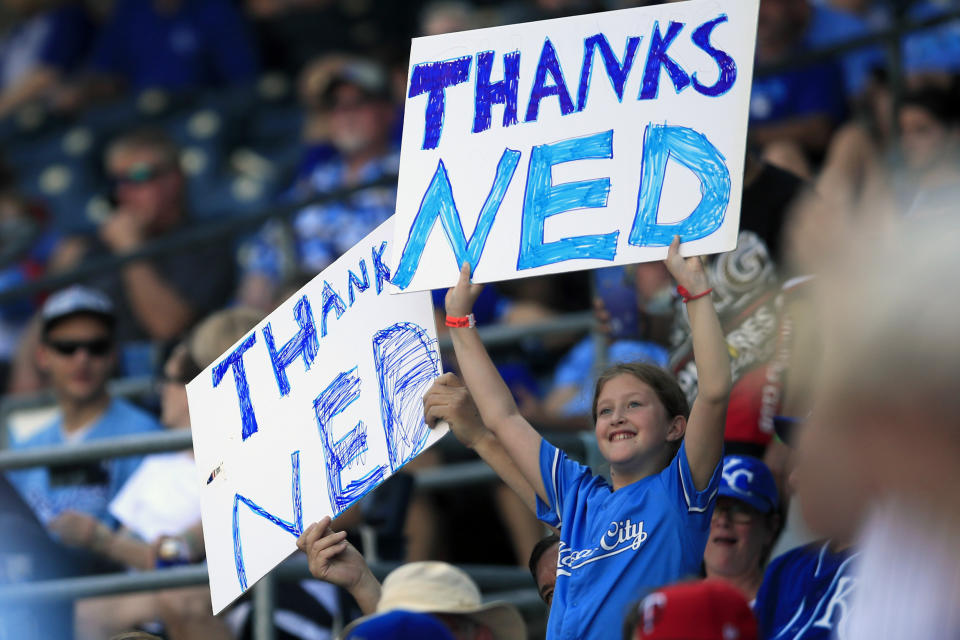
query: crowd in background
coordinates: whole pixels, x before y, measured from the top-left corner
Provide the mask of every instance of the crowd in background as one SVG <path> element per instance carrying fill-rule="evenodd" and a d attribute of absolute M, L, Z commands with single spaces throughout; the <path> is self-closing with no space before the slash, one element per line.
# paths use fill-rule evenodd
<path fill-rule="evenodd" d="M 56 407 L 44 422 L 6 428 L 9 447 L 62 446 L 121 435 L 191 427 L 184 386 L 285 298 L 394 213 L 410 37 L 656 3 L 597 0 L 398 2 L 316 0 L 6 0 L 0 13 L 0 388 L 7 398 L 51 391 Z M 682 576 L 707 580 L 628 594 L 627 638 L 674 638 L 703 606 L 721 612 L 703 628 L 736 630 L 722 638 L 882 637 L 956 638 L 960 581 L 954 544 L 960 513 L 951 497 L 938 513 L 936 497 L 951 491 L 960 353 L 950 331 L 956 207 L 960 194 L 960 19 L 903 35 L 895 69 L 884 44 L 872 44 L 800 65 L 788 64 L 806 54 L 887 29 L 899 19 L 924 20 L 958 8 L 955 0 L 761 0 L 738 248 L 702 261 L 731 368 L 722 428 L 723 452 L 706 521 L 696 566 Z M 526 565 L 548 609 L 556 588 L 565 611 L 576 599 L 556 579 L 571 542 L 543 506 L 556 501 L 501 464 L 507 443 L 490 429 L 454 429 L 462 445 L 432 448 L 333 522 L 315 523 L 298 541 L 316 578 L 280 586 L 275 623 L 280 638 L 326 638 L 337 621 L 364 616 L 347 632 L 382 637 L 523 638 L 527 627 L 511 604 L 483 604 L 475 584 L 447 562 Z M 534 326 L 572 311 L 593 311 L 601 339 L 575 332 L 530 338 L 490 354 L 520 417 L 545 434 L 599 432 L 597 372 L 607 363 L 639 363 L 672 373 L 667 415 L 693 419 L 717 384 L 704 376 L 702 327 L 676 288 L 688 274 L 670 261 L 514 281 L 486 287 L 471 306 L 478 325 Z M 192 456 L 186 452 L 8 472 L 0 482 L 0 582 L 202 562 L 204 550 Z M 252 606 L 244 599 L 214 618 L 205 587 L 86 599 L 49 607 L 48 637 L 104 638 L 137 627 L 172 638 L 249 638 Z M 413 474 L 480 455 L 504 482 L 435 494 L 413 489 Z M 345 187 L 362 187 L 340 200 L 307 204 L 214 242 L 186 242 L 191 231 L 261 209 L 296 205 Z M 444 370 L 459 373 L 434 392 L 491 420 L 464 358 L 445 352 Z M 618 465 L 589 436 L 577 456 L 617 488 Z M 156 387 L 129 399 L 110 394 L 109 379 L 154 378 Z M 86 270 L 92 275 L 56 292 L 28 289 L 31 281 Z M 362 559 L 371 555 L 407 564 L 380 585 Z M 910 539 L 907 591 L 897 565 L 882 562 Z M 96 270 L 96 264 L 166 243 L 175 248 Z M 571 637 L 619 637 L 621 629 L 606 625 Z M 434 301 L 441 332 L 450 299 L 437 290 Z M 6 611 L 0 615 L 34 625 L 31 610 Z M 25 569 L 9 559 L 24 554 L 45 559 Z M 903 597 L 914 614 L 900 617 L 892 603 Z M 658 387 L 633 369 L 618 372 Z"/>

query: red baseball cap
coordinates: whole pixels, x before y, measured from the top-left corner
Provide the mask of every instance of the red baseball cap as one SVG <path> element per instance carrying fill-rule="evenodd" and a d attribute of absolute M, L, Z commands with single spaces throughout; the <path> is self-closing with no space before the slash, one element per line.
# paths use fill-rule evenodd
<path fill-rule="evenodd" d="M 636 621 L 632 636 L 633 640 L 757 640 L 758 634 L 756 619 L 744 595 L 732 585 L 719 580 L 703 580 L 672 585 L 652 593 L 641 600 L 633 617 Z"/>

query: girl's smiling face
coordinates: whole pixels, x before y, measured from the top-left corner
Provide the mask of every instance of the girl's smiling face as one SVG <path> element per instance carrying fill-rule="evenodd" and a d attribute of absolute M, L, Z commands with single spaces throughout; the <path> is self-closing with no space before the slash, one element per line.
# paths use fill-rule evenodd
<path fill-rule="evenodd" d="M 667 446 L 668 440 L 675 441 L 682 437 L 684 430 L 671 429 L 673 422 L 654 390 L 634 375 L 623 373 L 612 378 L 604 384 L 597 397 L 595 431 L 601 455 L 614 467 L 644 466 L 653 456 L 659 456 Z"/>

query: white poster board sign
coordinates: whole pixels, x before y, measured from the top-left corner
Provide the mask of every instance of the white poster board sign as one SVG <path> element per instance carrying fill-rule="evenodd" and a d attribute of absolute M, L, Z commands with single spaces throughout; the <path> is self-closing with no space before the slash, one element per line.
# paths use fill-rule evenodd
<path fill-rule="evenodd" d="M 386 263 L 392 224 L 387 221 L 291 297 L 187 386 L 196 463 L 201 490 L 202 519 L 214 613 L 221 610 L 296 549 L 295 542 L 305 526 L 327 515 L 337 515 L 446 433 L 444 429 L 431 430 L 423 422 L 422 396 L 441 370 L 430 294 L 387 295 L 390 277 Z"/>
<path fill-rule="evenodd" d="M 394 285 L 408 291 L 452 286 L 463 261 L 471 263 L 476 283 L 663 259 L 674 234 L 682 236 L 684 256 L 720 252 L 736 247 L 759 0 L 692 0 L 676 3 L 419 38 L 412 42 L 393 248 Z"/>

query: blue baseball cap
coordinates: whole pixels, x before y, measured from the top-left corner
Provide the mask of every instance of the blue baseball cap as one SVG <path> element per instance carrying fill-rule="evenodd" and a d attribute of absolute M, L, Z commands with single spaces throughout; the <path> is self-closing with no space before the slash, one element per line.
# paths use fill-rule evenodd
<path fill-rule="evenodd" d="M 739 455 L 727 455 L 723 461 L 722 476 L 718 493 L 719 497 L 727 497 L 739 500 L 748 504 L 762 513 L 769 513 L 777 509 L 779 504 L 779 494 L 773 477 L 769 469 L 760 459 L 749 456 Z"/>
<path fill-rule="evenodd" d="M 454 640 L 452 634 L 440 621 L 428 614 L 398 610 L 373 616 L 356 625 L 345 637 L 346 640 Z"/>

